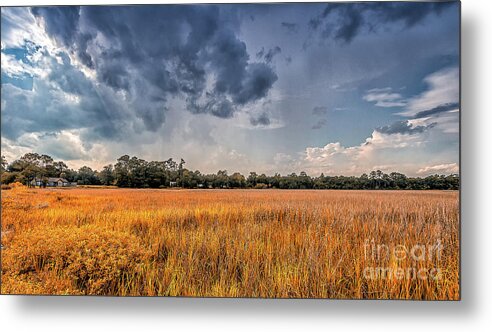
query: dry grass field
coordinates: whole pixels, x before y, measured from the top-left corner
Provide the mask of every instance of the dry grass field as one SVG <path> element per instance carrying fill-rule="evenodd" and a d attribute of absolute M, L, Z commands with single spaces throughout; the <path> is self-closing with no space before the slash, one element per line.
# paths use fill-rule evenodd
<path fill-rule="evenodd" d="M 11 190 L 2 191 L 2 260 L 1 293 L 6 294 L 79 294 L 133 296 L 137 295 L 231 297 L 319 298 L 354 298 L 452 300 L 459 299 L 459 215 L 458 192 L 415 191 L 213 190 L 70 189 L 32 189 L 18 187 Z"/>

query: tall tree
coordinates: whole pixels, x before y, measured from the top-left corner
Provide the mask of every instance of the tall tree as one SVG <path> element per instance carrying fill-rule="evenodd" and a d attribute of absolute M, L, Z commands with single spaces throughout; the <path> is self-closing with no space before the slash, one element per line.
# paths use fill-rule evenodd
<path fill-rule="evenodd" d="M 114 171 L 116 185 L 120 187 L 129 187 L 130 185 L 130 179 L 129 162 L 130 158 L 128 155 L 124 155 L 117 159 L 117 163 L 115 164 Z"/>
<path fill-rule="evenodd" d="M 104 166 L 102 170 L 98 173 L 99 180 L 101 183 L 102 184 L 107 186 L 109 185 L 113 185 L 114 183 L 114 174 L 113 165 L 111 164 Z"/>
<path fill-rule="evenodd" d="M 90 168 L 90 167 L 86 166 L 82 166 L 78 171 L 78 183 L 84 185 L 92 185 L 99 184 L 99 182 L 95 171 Z"/>

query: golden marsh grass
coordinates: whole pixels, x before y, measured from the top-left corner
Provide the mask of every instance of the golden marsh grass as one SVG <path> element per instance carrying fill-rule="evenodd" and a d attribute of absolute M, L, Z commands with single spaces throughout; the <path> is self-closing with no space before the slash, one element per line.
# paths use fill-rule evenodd
<path fill-rule="evenodd" d="M 416 191 L 224 190 L 69 189 L 30 189 L 18 187 L 2 193 L 2 278 L 1 293 L 6 294 L 73 294 L 141 296 L 273 297 L 288 298 L 354 298 L 452 300 L 459 299 L 459 211 L 458 192 Z M 416 278 L 411 275 L 368 278 L 366 268 L 379 266 L 406 271 L 439 268 L 439 278 Z M 409 249 L 419 246 L 429 248 L 437 243 L 442 246 L 442 254 L 421 260 L 399 259 L 388 252 L 397 246 Z M 383 244 L 383 255 L 374 255 L 374 249 Z"/>

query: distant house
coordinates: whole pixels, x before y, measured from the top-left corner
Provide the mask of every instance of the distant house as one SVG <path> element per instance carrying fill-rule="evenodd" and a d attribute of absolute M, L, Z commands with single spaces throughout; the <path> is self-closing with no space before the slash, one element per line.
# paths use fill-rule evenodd
<path fill-rule="evenodd" d="M 177 182 L 175 181 L 170 181 L 169 184 L 170 187 L 176 187 L 177 186 Z"/>
<path fill-rule="evenodd" d="M 63 178 L 55 177 L 51 177 L 44 180 L 40 178 L 36 178 L 31 181 L 31 185 L 33 186 L 37 186 L 42 187 L 42 186 L 53 187 L 66 187 L 75 186 L 78 184 L 75 182 L 70 182 L 67 180 Z"/>
<path fill-rule="evenodd" d="M 65 187 L 70 186 L 70 182 L 63 178 L 48 178 L 47 186 L 54 187 Z"/>

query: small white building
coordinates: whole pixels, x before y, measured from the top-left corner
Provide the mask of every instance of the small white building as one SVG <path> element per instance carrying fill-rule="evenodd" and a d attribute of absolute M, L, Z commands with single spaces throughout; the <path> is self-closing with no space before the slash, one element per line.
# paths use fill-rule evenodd
<path fill-rule="evenodd" d="M 78 185 L 74 182 L 72 182 L 72 183 L 67 180 L 63 178 L 59 178 L 49 177 L 51 178 L 47 178 L 47 180 L 43 181 L 44 180 L 40 178 L 36 178 L 31 181 L 31 185 L 40 187 L 44 185 L 45 182 L 47 187 L 67 187 L 74 186 Z"/>

